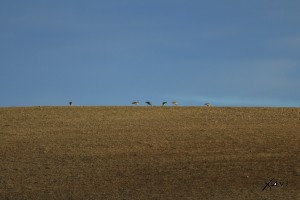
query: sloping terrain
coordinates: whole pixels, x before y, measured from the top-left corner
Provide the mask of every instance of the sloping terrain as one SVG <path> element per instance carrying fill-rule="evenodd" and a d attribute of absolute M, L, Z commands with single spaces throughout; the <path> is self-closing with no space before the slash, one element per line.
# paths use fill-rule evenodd
<path fill-rule="evenodd" d="M 131 107 L 36 107 L 0 108 L 0 199 L 256 199 L 300 199 L 300 108 L 239 108 L 227 107 L 223 108 L 211 107 L 149 107 L 133 106 Z"/>

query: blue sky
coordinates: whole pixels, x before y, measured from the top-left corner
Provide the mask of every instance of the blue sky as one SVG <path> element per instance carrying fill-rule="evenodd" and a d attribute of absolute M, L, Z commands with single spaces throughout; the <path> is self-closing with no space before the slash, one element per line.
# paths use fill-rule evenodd
<path fill-rule="evenodd" d="M 300 106 L 300 0 L 208 0 L 91 0 L 87 1 L 71 0 L 0 0 L 0 106 L 67 105 L 69 101 L 73 101 L 74 105 L 131 105 L 132 101 L 151 101 L 156 105 L 160 105 L 162 101 L 177 101 L 182 105 L 190 106 L 202 105 L 207 102 L 220 106 Z"/>

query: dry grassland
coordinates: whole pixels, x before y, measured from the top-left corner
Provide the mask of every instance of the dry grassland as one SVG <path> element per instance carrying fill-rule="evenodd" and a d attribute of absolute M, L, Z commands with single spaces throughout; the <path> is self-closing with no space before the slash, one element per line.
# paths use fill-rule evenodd
<path fill-rule="evenodd" d="M 223 199 L 251 199 L 255 200 L 266 199 L 300 199 L 300 108 L 252 108 L 182 107 L 133 107 L 52 107 L 0 108 L 0 199 Z M 272 178 L 278 181 L 278 186 L 268 186 L 262 190 Z"/>

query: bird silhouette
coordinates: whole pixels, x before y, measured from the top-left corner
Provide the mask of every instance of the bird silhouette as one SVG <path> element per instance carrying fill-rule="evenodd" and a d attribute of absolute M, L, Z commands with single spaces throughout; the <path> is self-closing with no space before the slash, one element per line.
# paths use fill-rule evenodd
<path fill-rule="evenodd" d="M 205 103 L 204 105 L 208 107 L 211 107 L 213 105 L 209 103 Z"/>
<path fill-rule="evenodd" d="M 147 105 L 152 106 L 152 103 L 148 101 L 144 103 L 149 104 Z"/>
<path fill-rule="evenodd" d="M 139 101 L 136 101 L 134 102 L 131 103 L 136 106 L 139 105 Z"/>
<path fill-rule="evenodd" d="M 178 102 L 174 101 L 171 103 L 175 106 L 179 105 L 178 104 Z"/>

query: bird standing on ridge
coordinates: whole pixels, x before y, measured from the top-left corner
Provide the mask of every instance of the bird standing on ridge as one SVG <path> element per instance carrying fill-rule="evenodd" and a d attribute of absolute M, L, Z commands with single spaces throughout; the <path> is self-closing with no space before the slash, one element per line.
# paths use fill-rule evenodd
<path fill-rule="evenodd" d="M 69 105 L 72 106 L 72 101 L 71 102 L 70 100 Z"/>
<path fill-rule="evenodd" d="M 152 103 L 148 101 L 144 103 L 149 104 L 147 105 L 152 106 Z"/>
<path fill-rule="evenodd" d="M 175 106 L 179 105 L 178 104 L 178 102 L 174 101 L 171 103 Z"/>
<path fill-rule="evenodd" d="M 134 102 L 131 103 L 136 106 L 139 105 L 139 101 L 136 101 Z"/>
<path fill-rule="evenodd" d="M 204 105 L 208 107 L 211 107 L 213 105 L 209 103 L 205 103 Z"/>
<path fill-rule="evenodd" d="M 168 102 L 164 102 L 163 101 L 162 106 L 165 106 L 167 103 Z"/>

